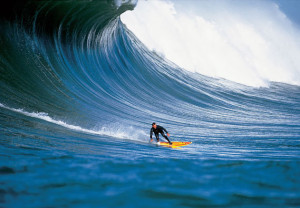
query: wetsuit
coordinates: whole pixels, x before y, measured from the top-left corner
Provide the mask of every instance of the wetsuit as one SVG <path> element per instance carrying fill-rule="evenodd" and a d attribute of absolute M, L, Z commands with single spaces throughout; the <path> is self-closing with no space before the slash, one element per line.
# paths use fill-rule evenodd
<path fill-rule="evenodd" d="M 171 143 L 167 136 L 165 135 L 164 130 L 167 134 L 168 133 L 166 129 L 161 126 L 157 125 L 156 124 L 156 129 L 155 129 L 152 127 L 150 131 L 150 136 L 151 140 L 152 138 L 153 133 L 154 133 L 157 140 L 158 142 L 159 140 L 159 133 L 170 143 Z"/>

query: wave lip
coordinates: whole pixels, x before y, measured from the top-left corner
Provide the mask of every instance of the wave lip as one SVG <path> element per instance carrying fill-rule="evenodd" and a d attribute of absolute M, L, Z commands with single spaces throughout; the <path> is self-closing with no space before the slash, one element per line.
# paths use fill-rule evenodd
<path fill-rule="evenodd" d="M 114 0 L 114 2 L 117 8 L 119 8 L 123 5 L 129 5 L 133 7 L 135 7 L 138 1 L 139 0 Z"/>

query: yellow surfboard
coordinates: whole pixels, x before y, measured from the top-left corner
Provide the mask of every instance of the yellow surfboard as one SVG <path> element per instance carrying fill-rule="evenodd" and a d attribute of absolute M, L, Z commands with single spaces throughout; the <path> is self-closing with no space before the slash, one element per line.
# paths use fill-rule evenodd
<path fill-rule="evenodd" d="M 157 144 L 161 146 L 164 146 L 173 148 L 177 148 L 185 146 L 190 144 L 193 142 L 186 142 L 172 141 L 172 145 L 171 145 L 167 142 L 158 142 Z"/>

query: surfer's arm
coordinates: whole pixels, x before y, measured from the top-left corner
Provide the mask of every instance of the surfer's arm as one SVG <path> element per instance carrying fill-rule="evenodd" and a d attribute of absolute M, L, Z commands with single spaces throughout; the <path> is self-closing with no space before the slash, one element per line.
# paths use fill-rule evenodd
<path fill-rule="evenodd" d="M 152 138 L 153 132 L 153 128 L 151 128 L 150 133 L 150 142 L 154 141 L 153 140 Z"/>
<path fill-rule="evenodd" d="M 165 131 L 168 136 L 170 136 L 170 135 L 167 130 L 163 127 L 161 127 L 163 131 Z"/>

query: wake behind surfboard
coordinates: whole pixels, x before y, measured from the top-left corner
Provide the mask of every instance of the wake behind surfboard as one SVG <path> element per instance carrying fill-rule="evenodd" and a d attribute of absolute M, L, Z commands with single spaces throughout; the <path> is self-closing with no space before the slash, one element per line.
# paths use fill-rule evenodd
<path fill-rule="evenodd" d="M 158 142 L 157 145 L 169 147 L 174 148 L 179 148 L 190 144 L 193 142 L 185 142 L 173 141 L 171 146 L 168 142 Z"/>

